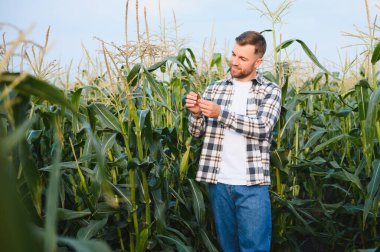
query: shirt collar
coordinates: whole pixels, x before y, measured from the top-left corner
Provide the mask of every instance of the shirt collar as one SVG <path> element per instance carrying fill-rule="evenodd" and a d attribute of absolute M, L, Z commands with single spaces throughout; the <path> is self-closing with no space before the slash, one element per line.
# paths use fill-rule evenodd
<path fill-rule="evenodd" d="M 260 85 L 264 83 L 264 82 L 263 78 L 259 72 L 256 72 L 256 77 L 252 79 L 251 78 L 252 85 L 256 85 L 258 84 Z M 228 79 L 227 77 L 227 81 L 226 81 L 228 85 L 233 85 L 233 79 L 231 75 Z"/>

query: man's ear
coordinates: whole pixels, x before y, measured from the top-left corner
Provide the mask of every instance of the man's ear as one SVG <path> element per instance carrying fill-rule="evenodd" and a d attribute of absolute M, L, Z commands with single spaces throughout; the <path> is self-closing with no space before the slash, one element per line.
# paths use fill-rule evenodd
<path fill-rule="evenodd" d="M 256 60 L 255 64 L 255 68 L 257 68 L 262 64 L 263 60 L 264 59 L 260 58 Z"/>

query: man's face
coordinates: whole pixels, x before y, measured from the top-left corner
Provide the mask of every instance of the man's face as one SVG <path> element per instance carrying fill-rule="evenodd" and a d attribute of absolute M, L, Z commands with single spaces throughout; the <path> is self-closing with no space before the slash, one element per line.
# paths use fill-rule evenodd
<path fill-rule="evenodd" d="M 256 70 L 258 66 L 262 63 L 262 58 L 255 54 L 255 46 L 251 45 L 246 45 L 242 46 L 236 43 L 232 53 L 230 62 L 231 72 L 231 76 L 236 79 L 242 81 L 248 81 L 252 79 L 256 76 Z"/>

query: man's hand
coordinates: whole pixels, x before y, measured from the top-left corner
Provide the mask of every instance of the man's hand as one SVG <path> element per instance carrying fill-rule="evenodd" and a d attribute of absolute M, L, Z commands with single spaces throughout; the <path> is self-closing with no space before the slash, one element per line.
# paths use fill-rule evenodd
<path fill-rule="evenodd" d="M 219 105 L 213 102 L 206 100 L 201 99 L 197 101 L 201 110 L 202 114 L 210 118 L 216 118 L 219 116 L 221 109 Z"/>
<path fill-rule="evenodd" d="M 196 93 L 191 91 L 186 97 L 186 105 L 185 105 L 188 110 L 196 117 L 200 117 L 202 113 L 198 102 L 200 99 Z"/>

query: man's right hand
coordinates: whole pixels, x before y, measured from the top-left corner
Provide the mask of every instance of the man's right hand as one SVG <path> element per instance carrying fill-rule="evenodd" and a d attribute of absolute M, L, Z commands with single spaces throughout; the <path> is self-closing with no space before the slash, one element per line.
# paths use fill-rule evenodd
<path fill-rule="evenodd" d="M 199 105 L 198 102 L 199 97 L 198 96 L 195 92 L 191 91 L 186 97 L 186 107 L 195 117 L 199 118 L 201 115 L 201 110 Z"/>

